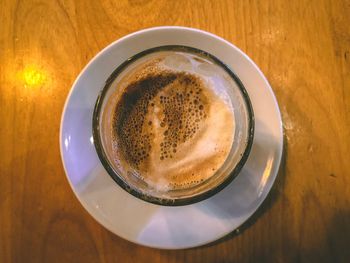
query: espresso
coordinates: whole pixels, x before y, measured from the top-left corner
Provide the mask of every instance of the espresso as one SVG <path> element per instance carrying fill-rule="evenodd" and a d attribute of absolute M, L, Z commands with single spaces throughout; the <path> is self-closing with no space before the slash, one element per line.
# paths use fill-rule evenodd
<path fill-rule="evenodd" d="M 183 52 L 159 52 L 138 63 L 126 71 L 117 84 L 115 93 L 109 103 L 114 103 L 112 123 L 111 127 L 113 156 L 117 166 L 123 171 L 139 178 L 152 187 L 158 190 L 175 190 L 188 188 L 199 184 L 210 178 L 222 166 L 229 154 L 232 146 L 235 129 L 235 121 L 232 107 L 226 95 L 220 90 L 218 81 L 219 77 L 214 70 L 214 66 L 203 57 Z"/>

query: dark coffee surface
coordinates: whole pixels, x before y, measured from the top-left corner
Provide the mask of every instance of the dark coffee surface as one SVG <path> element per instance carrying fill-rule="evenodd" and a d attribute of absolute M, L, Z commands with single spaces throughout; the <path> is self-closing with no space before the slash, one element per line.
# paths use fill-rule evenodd
<path fill-rule="evenodd" d="M 158 145 L 161 149 L 159 159 L 161 161 L 167 158 L 172 158 L 176 154 L 178 145 L 185 142 L 196 134 L 199 128 L 199 122 L 203 120 L 206 116 L 207 97 L 202 93 L 203 84 L 199 78 L 194 75 L 181 72 L 164 72 L 150 74 L 136 81 L 129 84 L 126 88 L 116 108 L 114 119 L 114 134 L 125 157 L 129 164 L 138 168 L 142 163 L 146 163 L 151 151 L 155 133 L 154 131 L 157 127 L 149 113 L 158 109 L 163 112 L 158 112 L 160 121 L 159 126 L 165 129 L 163 133 L 163 138 Z M 165 87 L 172 84 L 173 88 L 165 94 L 159 95 Z"/>

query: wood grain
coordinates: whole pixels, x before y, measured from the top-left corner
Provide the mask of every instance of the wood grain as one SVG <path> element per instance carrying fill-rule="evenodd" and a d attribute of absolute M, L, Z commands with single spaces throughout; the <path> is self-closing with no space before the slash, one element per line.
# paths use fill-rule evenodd
<path fill-rule="evenodd" d="M 214 262 L 350 262 L 350 161 L 350 4 L 349 0 L 247 1 L 232 1 L 228 0 L 210 1 L 123 0 L 117 1 L 30 0 L 26 1 L 0 0 L 0 238 L 0 262 Z M 161 25 L 180 25 L 194 27 L 212 32 L 232 42 L 249 55 L 261 68 L 273 87 L 283 114 L 286 144 L 285 162 L 272 192 L 257 213 L 244 225 L 239 234 L 233 234 L 211 245 L 189 250 L 166 251 L 147 248 L 132 244 L 110 233 L 93 220 L 75 198 L 64 175 L 59 153 L 58 134 L 63 104 L 74 79 L 88 61 L 106 45 L 124 35 L 143 28 Z"/>

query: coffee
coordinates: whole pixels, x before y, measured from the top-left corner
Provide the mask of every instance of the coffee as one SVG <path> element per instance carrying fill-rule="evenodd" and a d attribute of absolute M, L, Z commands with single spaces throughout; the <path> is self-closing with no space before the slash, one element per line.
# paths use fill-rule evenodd
<path fill-rule="evenodd" d="M 107 123 L 106 129 L 112 141 L 110 146 L 115 164 L 122 172 L 136 177 L 155 189 L 161 191 L 185 189 L 198 185 L 212 177 L 220 168 L 228 157 L 232 147 L 235 130 L 235 116 L 228 94 L 224 92 L 223 86 L 227 85 L 227 77 L 222 73 L 222 69 L 203 55 L 177 51 L 160 51 L 141 58 L 121 73 L 107 104 L 113 117 Z"/>

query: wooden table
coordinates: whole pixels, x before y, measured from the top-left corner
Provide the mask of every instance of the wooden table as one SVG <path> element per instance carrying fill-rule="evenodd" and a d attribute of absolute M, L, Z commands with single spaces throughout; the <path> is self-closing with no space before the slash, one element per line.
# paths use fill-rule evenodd
<path fill-rule="evenodd" d="M 168 1 L 164 0 L 76 1 L 68 0 L 46 1 L 25 1 L 1 0 L 0 5 L 0 240 L 0 262 L 214 262 L 350 262 L 350 40 L 350 4 L 349 0 L 271 1 Z M 118 38 L 140 29 L 159 25 L 183 25 L 210 31 L 232 42 L 245 52 L 257 63 L 269 80 L 275 92 L 283 115 L 285 134 L 285 161 L 274 187 L 261 208 L 241 229 L 240 234 L 233 234 L 211 245 L 194 249 L 175 251 L 156 250 L 132 244 L 109 232 L 97 223 L 83 208 L 75 197 L 66 179 L 60 158 L 58 138 L 61 115 L 65 99 L 74 80 L 87 62 L 101 49 Z"/>

